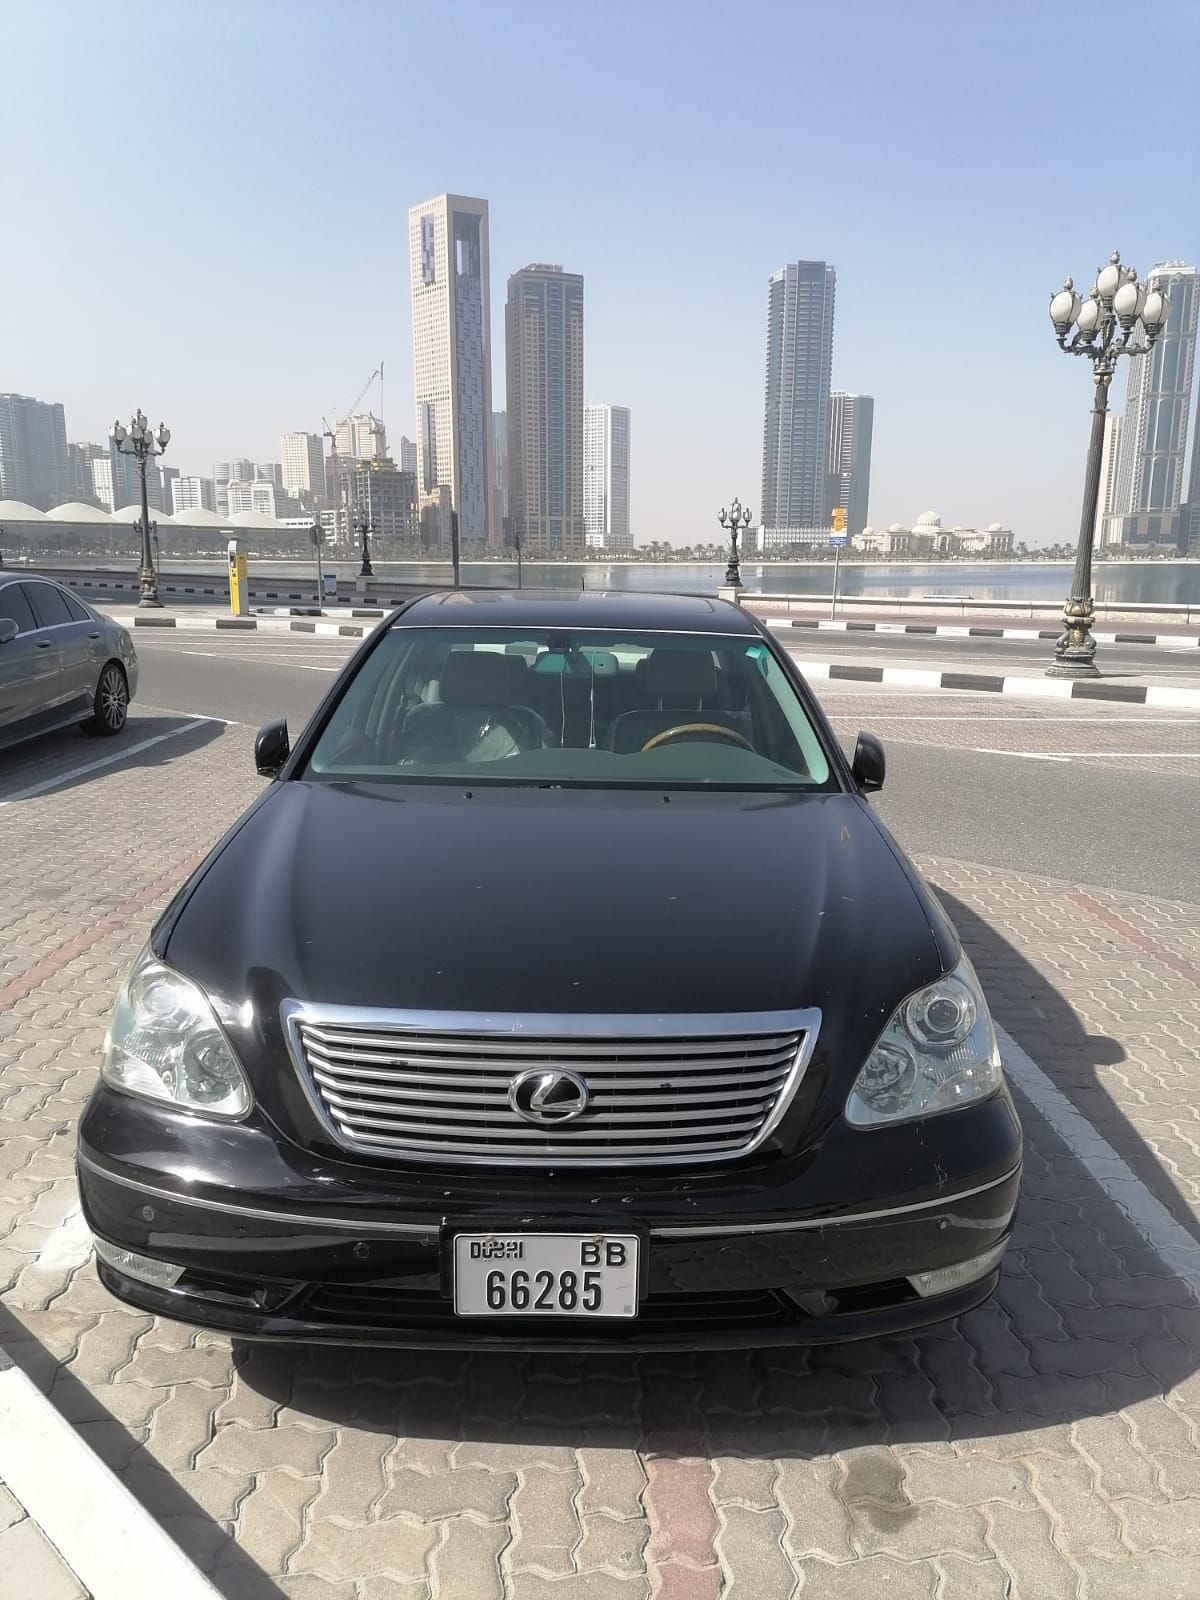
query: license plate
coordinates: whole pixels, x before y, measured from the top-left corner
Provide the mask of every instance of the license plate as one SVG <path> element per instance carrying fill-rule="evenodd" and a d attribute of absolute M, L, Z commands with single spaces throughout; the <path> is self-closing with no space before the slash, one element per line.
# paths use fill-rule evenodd
<path fill-rule="evenodd" d="M 637 1313 L 638 1260 L 639 1238 L 635 1235 L 611 1234 L 497 1233 L 463 1233 L 453 1236 L 454 1310 L 459 1316 L 634 1317 Z"/>

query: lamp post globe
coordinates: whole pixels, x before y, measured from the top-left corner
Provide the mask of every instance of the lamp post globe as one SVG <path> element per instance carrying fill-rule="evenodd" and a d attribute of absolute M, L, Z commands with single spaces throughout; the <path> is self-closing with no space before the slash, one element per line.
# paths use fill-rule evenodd
<path fill-rule="evenodd" d="M 1069 277 L 1050 301 L 1050 315 L 1058 346 L 1064 353 L 1086 357 L 1092 365 L 1094 399 L 1077 550 L 1070 591 L 1062 615 L 1063 627 L 1046 675 L 1064 677 L 1097 677 L 1092 586 L 1092 556 L 1099 499 L 1103 446 L 1109 391 L 1119 358 L 1144 356 L 1165 327 L 1168 305 L 1155 279 L 1140 283 L 1135 269 L 1122 263 L 1116 250 L 1098 273 L 1089 296 L 1081 301 Z"/>

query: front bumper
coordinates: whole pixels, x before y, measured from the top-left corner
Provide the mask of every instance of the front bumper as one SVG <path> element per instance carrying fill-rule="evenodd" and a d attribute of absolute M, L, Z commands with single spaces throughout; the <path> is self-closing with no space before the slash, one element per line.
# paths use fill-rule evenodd
<path fill-rule="evenodd" d="M 100 1240 L 184 1268 L 174 1288 L 153 1287 L 99 1262 L 100 1278 L 115 1296 L 140 1309 L 247 1338 L 448 1348 L 667 1349 L 825 1343 L 901 1332 L 963 1313 L 992 1293 L 996 1267 L 949 1293 L 922 1299 L 910 1279 L 1003 1248 L 1011 1229 L 1020 1183 L 1020 1132 L 1008 1096 L 955 1115 L 959 1150 L 975 1141 L 976 1166 L 911 1181 L 910 1191 L 874 1200 L 811 1199 L 812 1179 L 708 1188 L 674 1180 L 670 1200 L 650 1183 L 624 1194 L 612 1184 L 586 1201 L 577 1185 L 550 1204 L 545 1189 L 470 1191 L 461 1175 L 343 1172 L 280 1145 L 266 1130 L 197 1123 L 100 1090 L 84 1116 L 77 1156 L 84 1216 Z M 591 1232 L 637 1228 L 643 1238 L 643 1289 L 637 1318 L 625 1323 L 538 1318 L 455 1318 L 447 1267 L 450 1234 L 479 1227 Z M 193 1156 L 187 1163 L 166 1153 L 172 1130 Z M 147 1131 L 157 1126 L 159 1151 L 154 1160 L 145 1159 Z M 195 1159 L 207 1140 L 209 1160 Z"/>

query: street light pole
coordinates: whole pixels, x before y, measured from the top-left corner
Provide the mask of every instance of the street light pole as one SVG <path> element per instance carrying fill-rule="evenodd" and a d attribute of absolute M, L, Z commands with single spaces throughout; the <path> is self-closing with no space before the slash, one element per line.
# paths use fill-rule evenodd
<path fill-rule="evenodd" d="M 360 577 L 370 577 L 374 576 L 370 558 L 368 538 L 373 529 L 369 511 L 364 511 L 360 502 L 355 508 L 353 515 L 353 526 L 361 541 L 361 558 Z"/>
<path fill-rule="evenodd" d="M 1106 266 L 1100 270 L 1088 298 L 1082 301 L 1069 277 L 1050 303 L 1050 314 L 1059 348 L 1066 353 L 1088 357 L 1093 364 L 1094 402 L 1084 484 L 1080 530 L 1070 594 L 1064 606 L 1063 625 L 1047 675 L 1063 677 L 1099 677 L 1094 661 L 1097 644 L 1093 635 L 1092 556 L 1099 499 L 1102 456 L 1109 392 L 1119 357 L 1146 355 L 1165 326 L 1170 306 L 1154 279 L 1139 283 L 1135 269 L 1122 265 L 1115 250 Z"/>
<path fill-rule="evenodd" d="M 139 408 L 127 429 L 117 420 L 110 431 L 110 436 L 119 453 L 136 459 L 140 478 L 141 508 L 140 528 L 142 549 L 139 579 L 139 608 L 162 608 L 152 550 L 147 485 L 147 465 L 149 460 L 164 453 L 171 437 L 169 429 L 161 421 L 157 432 L 152 431 L 144 414 Z"/>
<path fill-rule="evenodd" d="M 740 566 L 738 548 L 738 533 L 748 528 L 752 519 L 752 514 L 749 509 L 743 510 L 740 499 L 735 498 L 728 512 L 722 507 L 718 519 L 719 524 L 730 534 L 730 552 L 724 581 L 726 586 L 737 588 L 743 587 L 740 575 Z"/>

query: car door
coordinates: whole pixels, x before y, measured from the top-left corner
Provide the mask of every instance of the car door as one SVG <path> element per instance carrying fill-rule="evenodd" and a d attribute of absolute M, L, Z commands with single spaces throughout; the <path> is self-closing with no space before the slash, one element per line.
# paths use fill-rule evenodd
<path fill-rule="evenodd" d="M 39 723 L 49 720 L 46 710 L 57 689 L 58 658 L 52 635 L 40 628 L 20 582 L 0 583 L 0 617 L 16 623 L 18 634 L 0 646 L 0 742 L 8 742 L 36 729 Z"/>
<path fill-rule="evenodd" d="M 39 625 L 52 640 L 57 656 L 57 689 L 54 701 L 58 717 L 63 718 L 78 711 L 81 717 L 91 708 L 95 692 L 97 675 L 92 666 L 93 645 L 88 636 L 89 628 L 95 627 L 89 620 L 77 621 L 72 614 L 67 594 L 56 585 L 45 581 L 27 579 L 21 584 Z"/>
<path fill-rule="evenodd" d="M 77 647 L 82 661 L 80 713 L 86 715 L 94 709 L 95 695 L 101 671 L 109 656 L 111 640 L 106 639 L 100 618 L 70 591 L 63 589 L 62 593 L 71 618 L 70 640 L 72 651 Z"/>

